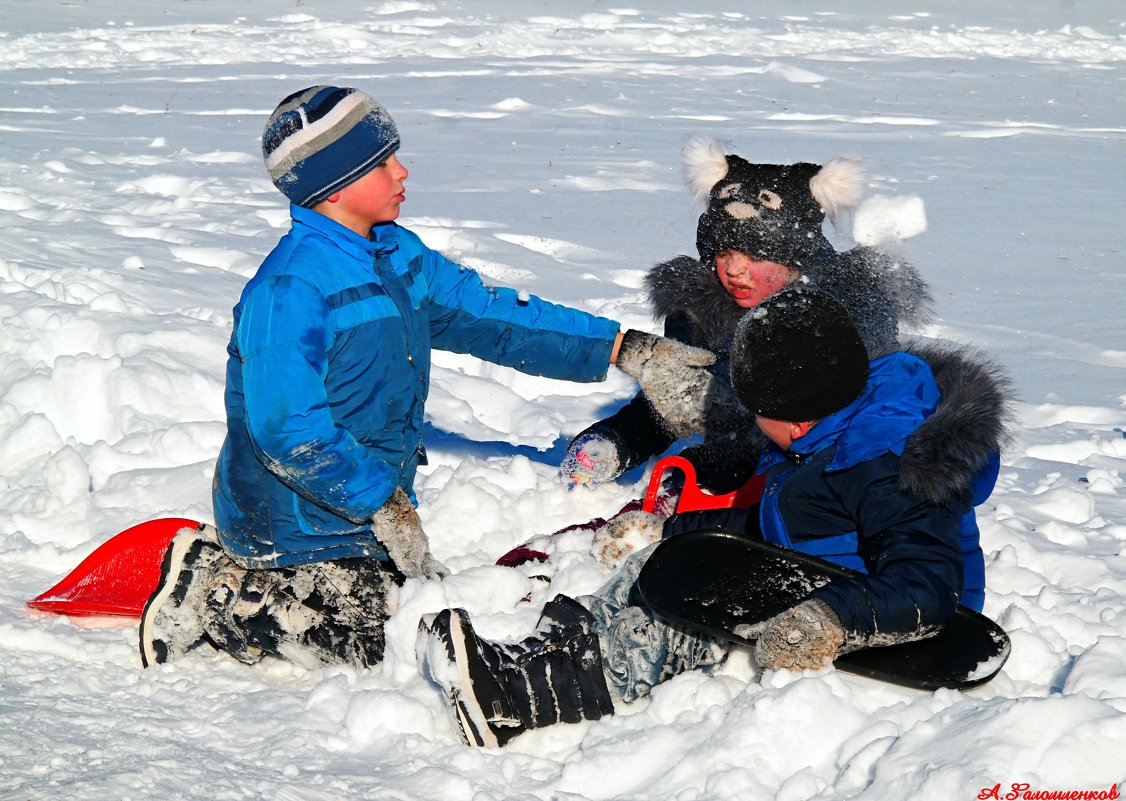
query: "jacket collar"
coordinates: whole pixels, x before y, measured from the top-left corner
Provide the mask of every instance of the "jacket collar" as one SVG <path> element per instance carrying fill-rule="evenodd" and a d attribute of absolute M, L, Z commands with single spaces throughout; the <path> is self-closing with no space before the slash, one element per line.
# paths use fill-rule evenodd
<path fill-rule="evenodd" d="M 896 352 L 872 361 L 868 381 L 860 397 L 844 409 L 819 421 L 806 435 L 793 442 L 789 450 L 784 452 L 774 444 L 769 447 L 759 465 L 759 472 L 783 461 L 803 462 L 830 447 L 836 447 L 826 471 L 846 469 L 889 452 L 900 455 L 908 438 L 933 412 L 940 399 L 940 394 L 929 367 L 921 359 L 903 352 Z"/>
<path fill-rule="evenodd" d="M 363 237 L 332 219 L 311 209 L 291 204 L 290 211 L 294 227 L 304 227 L 329 240 L 342 249 L 357 256 L 372 257 L 386 253 L 394 247 L 394 231 L 398 226 L 393 222 L 380 224 L 373 227 L 369 238 Z"/>

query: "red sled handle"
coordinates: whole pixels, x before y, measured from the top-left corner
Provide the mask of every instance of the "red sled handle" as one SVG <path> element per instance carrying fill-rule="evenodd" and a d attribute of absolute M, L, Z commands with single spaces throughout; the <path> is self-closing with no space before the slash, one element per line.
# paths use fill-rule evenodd
<path fill-rule="evenodd" d="M 684 457 L 674 455 L 662 458 L 655 466 L 643 502 L 642 510 L 653 513 L 656 507 L 656 502 L 666 470 L 679 468 L 684 474 L 684 485 L 677 503 L 676 512 L 682 512 L 712 509 L 737 508 L 744 508 L 752 506 L 760 501 L 765 487 L 765 476 L 760 474 L 753 474 L 745 484 L 733 492 L 726 494 L 712 494 L 700 488 L 697 482 L 694 465 Z"/>

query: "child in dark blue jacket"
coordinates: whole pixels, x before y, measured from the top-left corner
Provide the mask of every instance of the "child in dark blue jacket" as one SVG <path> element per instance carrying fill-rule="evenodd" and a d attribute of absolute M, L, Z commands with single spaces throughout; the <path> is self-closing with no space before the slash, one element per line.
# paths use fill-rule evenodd
<path fill-rule="evenodd" d="M 755 644 L 755 660 L 764 669 L 819 669 L 846 651 L 919 639 L 935 634 L 953 615 L 963 587 L 962 519 L 974 500 L 968 481 L 935 498 L 904 481 L 902 467 L 911 435 L 937 411 L 943 392 L 926 361 L 900 350 L 871 361 L 847 309 L 827 295 L 802 287 L 782 290 L 747 313 L 736 331 L 731 356 L 731 387 L 770 443 L 757 466 L 767 481 L 762 501 L 747 518 L 746 534 L 845 564 L 862 572 L 859 577 L 836 580 L 815 590 L 798 605 L 766 622 Z M 614 703 L 643 697 L 657 683 L 685 671 L 718 664 L 731 647 L 669 626 L 657 619 L 632 590 L 648 549 L 630 555 L 613 579 L 593 595 L 576 600 L 559 596 L 546 606 L 537 635 L 517 644 L 496 644 L 478 638 L 464 609 L 445 610 L 420 626 L 420 649 L 430 675 L 442 686 L 466 743 L 499 747 L 521 731 L 557 722 L 597 719 L 613 711 Z M 963 436 L 991 439 L 1004 433 L 965 431 Z M 993 410 L 995 419 L 1004 419 L 1004 408 Z"/>
<path fill-rule="evenodd" d="M 414 506 L 413 477 L 425 458 L 422 436 L 432 348 L 467 353 L 532 374 L 577 381 L 602 381 L 609 366 L 667 361 L 674 372 L 693 369 L 693 349 L 638 331 L 621 334 L 617 323 L 510 289 L 487 287 L 476 273 L 428 248 L 414 233 L 396 224 L 409 173 L 398 160 L 399 133 L 388 112 L 365 93 L 347 87 L 313 86 L 285 98 L 267 121 L 261 147 L 273 183 L 291 202 L 292 226 L 246 286 L 235 309 L 226 378 L 227 436 L 218 459 L 213 491 L 217 528 L 178 534 L 166 554 L 161 581 L 143 614 L 139 643 L 144 664 L 163 663 L 206 641 L 250 664 L 269 654 L 307 663 L 347 662 L 366 667 L 383 659 L 383 630 L 397 585 L 409 577 L 437 578 L 446 571 L 433 557 Z"/>

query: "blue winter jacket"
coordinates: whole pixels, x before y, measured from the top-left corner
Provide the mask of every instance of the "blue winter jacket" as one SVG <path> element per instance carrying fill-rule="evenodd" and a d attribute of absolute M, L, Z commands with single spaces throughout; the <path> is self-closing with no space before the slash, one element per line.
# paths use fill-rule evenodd
<path fill-rule="evenodd" d="M 941 396 L 927 364 L 915 356 L 899 352 L 872 361 L 870 376 L 862 396 L 841 411 L 821 421 L 785 453 L 774 445 L 763 455 L 758 472 L 765 471 L 766 489 L 758 511 L 762 534 L 768 541 L 825 558 L 867 574 L 853 580 L 837 580 L 813 592 L 832 607 L 848 631 L 867 636 L 913 632 L 921 626 L 942 626 L 953 614 L 963 589 L 966 555 L 971 557 L 971 572 L 983 574 L 976 525 L 972 525 L 972 487 L 942 505 L 915 497 L 899 487 L 899 459 L 908 438 L 934 410 Z M 990 488 L 996 473 L 984 470 Z M 968 577 L 970 586 L 979 583 L 977 575 Z"/>
<path fill-rule="evenodd" d="M 414 233 L 392 222 L 374 227 L 370 241 L 313 210 L 291 206 L 292 226 L 248 283 L 235 310 L 226 378 L 227 435 L 219 457 L 213 488 L 214 510 L 221 540 L 232 557 L 246 567 L 272 567 L 360 556 L 387 557 L 368 529 L 373 514 L 399 486 L 411 495 L 416 469 L 424 455 L 422 436 L 432 348 L 470 354 L 532 374 L 577 381 L 599 381 L 605 377 L 618 324 L 508 289 L 486 287 L 475 272 L 450 261 L 424 245 Z"/>

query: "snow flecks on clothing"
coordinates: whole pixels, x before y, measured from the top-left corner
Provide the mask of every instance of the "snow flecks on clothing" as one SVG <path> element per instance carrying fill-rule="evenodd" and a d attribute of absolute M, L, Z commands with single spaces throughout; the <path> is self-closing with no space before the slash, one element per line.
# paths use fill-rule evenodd
<path fill-rule="evenodd" d="M 1119 569 L 1126 516 L 1120 178 L 1123 64 L 1120 0 L 1035 4 L 1035 14 L 1015 14 L 1016 4 L 944 3 L 941 10 L 864 0 L 834 14 L 746 13 L 729 0 L 657 1 L 630 9 L 561 0 L 548 15 L 529 16 L 527 4 L 486 0 L 375 3 L 311 0 L 285 14 L 268 4 L 114 2 L 4 4 L 0 261 L 0 443 L 0 603 L 3 607 L 0 794 L 13 798 L 152 801 L 198 797 L 337 801 L 366 797 L 522 799 L 854 798 L 890 801 L 976 795 L 986 785 L 1027 781 L 1045 789 L 1124 787 L 1120 744 L 1126 741 L 1126 582 Z M 872 198 L 895 196 L 899 204 L 861 206 L 837 234 L 842 242 L 923 227 L 910 197 L 925 200 L 926 226 L 889 264 L 914 263 L 934 288 L 937 314 L 913 332 L 985 347 L 1014 377 L 1021 401 L 995 493 L 979 511 L 988 577 L 985 611 L 1013 634 L 1014 654 L 994 681 L 968 692 L 917 693 L 835 672 L 758 676 L 739 653 L 715 671 L 683 674 L 610 719 L 528 733 L 497 754 L 463 752 L 434 687 L 417 673 L 413 652 L 419 616 L 450 606 L 468 607 L 484 636 L 505 641 L 528 633 L 548 596 L 593 592 L 608 576 L 590 553 L 591 533 L 562 537 L 550 562 L 506 569 L 491 563 L 517 543 L 616 511 L 643 491 L 643 470 L 596 489 L 560 487 L 557 463 L 567 439 L 636 393 L 636 383 L 613 369 L 605 384 L 575 385 L 517 374 L 455 353 L 434 355 L 425 467 L 415 485 L 435 555 L 457 570 L 445 582 L 406 581 L 388 629 L 387 658 L 374 670 L 299 668 L 270 660 L 251 668 L 201 649 L 173 665 L 141 671 L 135 629 L 44 616 L 22 608 L 112 534 L 144 519 L 173 515 L 211 521 L 211 472 L 224 433 L 223 364 L 237 292 L 290 219 L 260 160 L 258 141 L 269 110 L 289 92 L 330 79 L 357 85 L 386 104 L 404 134 L 400 158 L 411 171 L 403 217 L 429 244 L 484 265 L 493 279 L 651 331 L 652 317 L 639 287 L 650 264 L 693 249 L 697 215 L 678 175 L 678 149 L 694 134 L 727 139 L 750 159 L 782 163 L 852 152 L 870 161 Z M 574 247 L 537 250 L 494 237 L 495 231 L 534 235 Z M 1053 210 L 1030 218 L 1026 206 L 1038 198 Z"/>

